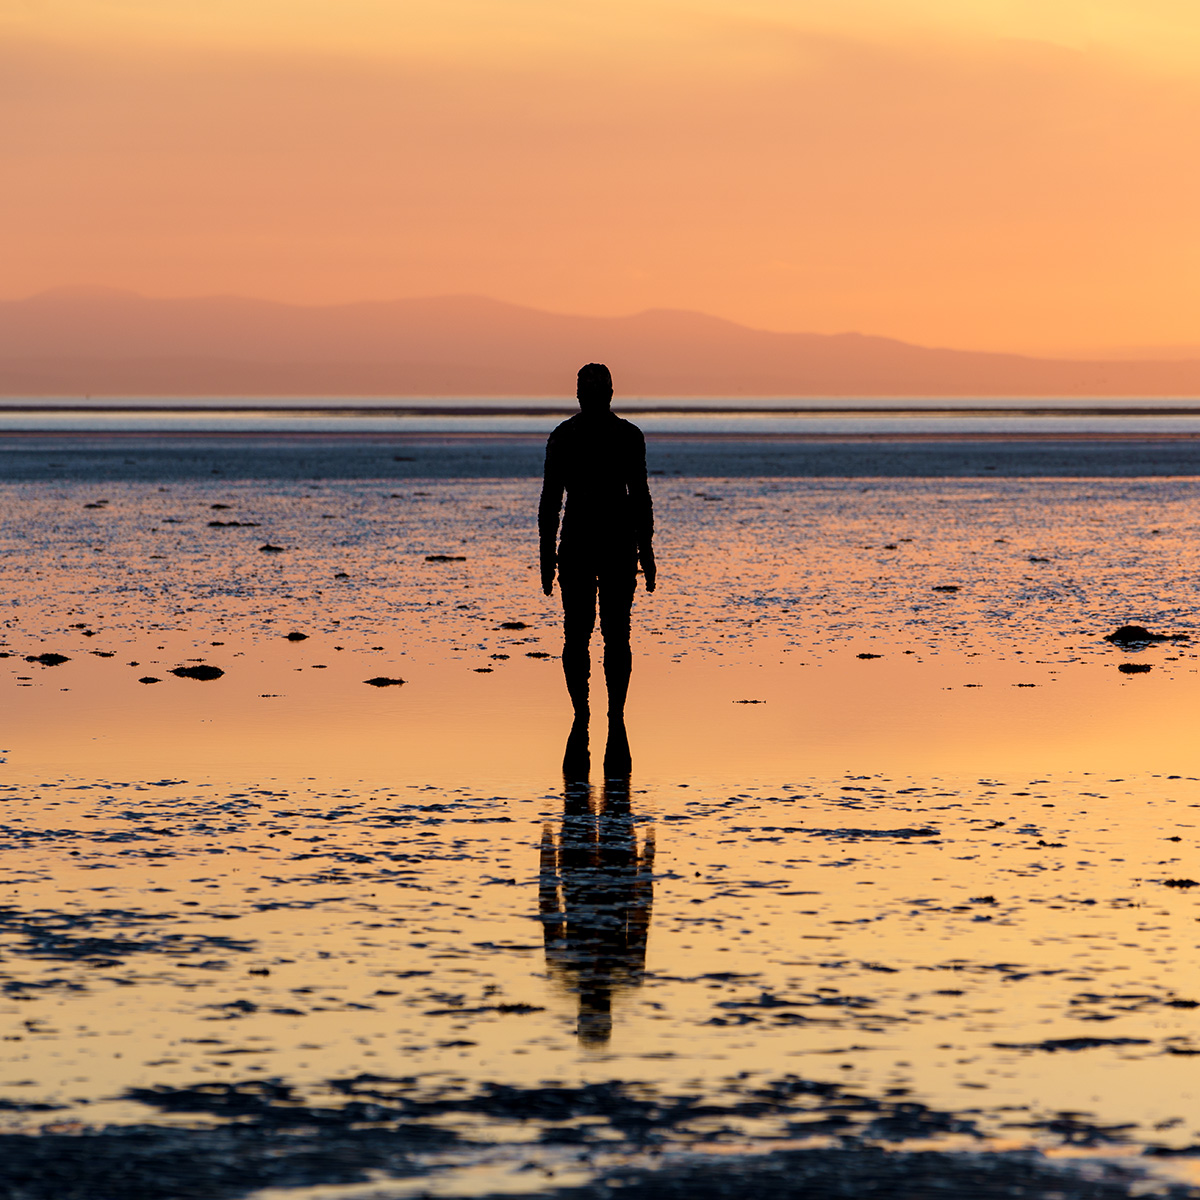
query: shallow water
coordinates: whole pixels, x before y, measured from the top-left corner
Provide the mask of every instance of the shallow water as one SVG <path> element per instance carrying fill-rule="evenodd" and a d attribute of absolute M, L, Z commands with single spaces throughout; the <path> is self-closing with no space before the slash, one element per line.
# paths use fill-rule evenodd
<path fill-rule="evenodd" d="M 424 1189 L 435 1166 L 449 1191 L 528 1190 L 596 1178 L 655 1144 L 665 1153 L 761 1150 L 847 1138 L 893 1147 L 1004 1148 L 1125 1156 L 1189 1179 L 1192 1159 L 1144 1156 L 1200 1143 L 1193 1062 L 1200 1051 L 1196 832 L 1200 825 L 1195 588 L 1200 480 L 784 480 L 655 479 L 661 587 L 636 599 L 631 791 L 602 775 L 604 721 L 593 720 L 592 789 L 564 787 L 560 766 L 569 716 L 557 662 L 557 604 L 535 588 L 535 481 L 4 485 L 3 754 L 0 973 L 5 1019 L 0 1116 L 15 1131 L 291 1118 L 321 1125 L 356 1102 L 438 1134 L 412 1158 Z M 1102 637 L 1127 621 L 1190 638 L 1123 652 Z M 211 682 L 171 674 L 197 661 L 225 671 Z"/>

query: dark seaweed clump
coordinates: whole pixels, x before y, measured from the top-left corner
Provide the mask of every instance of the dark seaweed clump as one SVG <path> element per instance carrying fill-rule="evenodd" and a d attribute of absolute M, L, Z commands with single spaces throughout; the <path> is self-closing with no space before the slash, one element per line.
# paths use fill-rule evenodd
<path fill-rule="evenodd" d="M 1128 624 L 1120 627 L 1104 639 L 1123 649 L 1135 650 L 1144 648 L 1152 644 L 1170 641 L 1189 641 L 1188 634 L 1178 634 L 1166 635 L 1152 632 L 1143 626 Z"/>
<path fill-rule="evenodd" d="M 210 681 L 222 677 L 225 673 L 222 669 L 206 664 L 198 664 L 190 666 L 174 668 L 171 673 L 180 678 L 187 678 L 205 681 Z"/>

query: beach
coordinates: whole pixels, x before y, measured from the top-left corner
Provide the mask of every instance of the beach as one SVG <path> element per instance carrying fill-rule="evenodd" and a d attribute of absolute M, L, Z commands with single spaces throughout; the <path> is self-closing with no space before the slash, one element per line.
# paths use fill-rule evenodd
<path fill-rule="evenodd" d="M 1191 436 L 744 438 L 669 431 L 649 441 L 660 587 L 635 599 L 629 781 L 603 775 L 604 716 L 593 716 L 590 783 L 560 770 L 571 713 L 561 678 L 559 605 L 536 585 L 537 436 L 463 431 L 355 435 L 163 430 L 134 433 L 8 432 L 0 446 L 4 820 L 2 983 L 5 1016 L 0 1193 L 19 1197 L 748 1194 L 858 1195 L 885 1182 L 898 1194 L 1195 1195 L 1200 1187 L 1193 1062 L 1200 1050 L 1195 841 L 1200 820 L 1195 591 L 1200 485 Z M 1104 638 L 1129 623 L 1173 639 L 1123 649 Z"/>
<path fill-rule="evenodd" d="M 1200 10 L 1195 4 L 618 0 L 601 5 L 467 0 L 144 3 L 26 0 L 2 11 L 0 299 L 0 1200 L 1200 1200 L 1200 338 L 1197 249 Z"/>

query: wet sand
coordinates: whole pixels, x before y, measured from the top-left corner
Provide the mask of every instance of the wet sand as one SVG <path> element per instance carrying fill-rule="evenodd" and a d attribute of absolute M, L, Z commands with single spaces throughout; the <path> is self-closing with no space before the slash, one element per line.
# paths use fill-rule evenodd
<path fill-rule="evenodd" d="M 569 720 L 559 671 L 557 605 L 536 590 L 533 479 L 401 477 L 429 459 L 353 479 L 361 463 L 331 449 L 305 480 L 285 453 L 226 474 L 128 442 L 92 454 L 76 480 L 4 482 L 0 686 L 8 696 L 2 752 L 0 1195 L 74 1196 L 747 1195 L 1065 1195 L 1200 1194 L 1198 925 L 1200 625 L 1195 612 L 1200 479 L 655 476 L 661 588 L 636 600 L 630 784 L 603 777 L 604 721 L 593 721 L 590 786 L 559 771 Z M 1124 651 L 1103 638 L 1128 621 L 1181 639 Z M 173 674 L 198 665 L 224 672 L 211 680 Z M 127 475 L 102 477 L 118 453 Z"/>
<path fill-rule="evenodd" d="M 251 481 L 469 479 L 526 478 L 540 476 L 546 433 L 342 433 L 335 436 L 292 432 L 168 433 L 160 430 L 140 433 L 6 433 L 0 437 L 0 482 L 137 482 L 154 484 L 214 479 Z M 649 468 L 665 477 L 772 478 L 1120 478 L 1189 477 L 1200 473 L 1200 441 L 1193 435 L 1130 436 L 1063 433 L 1059 435 L 942 433 L 922 436 L 870 432 L 879 422 L 864 421 L 862 435 L 744 436 L 661 433 L 648 440 Z"/>

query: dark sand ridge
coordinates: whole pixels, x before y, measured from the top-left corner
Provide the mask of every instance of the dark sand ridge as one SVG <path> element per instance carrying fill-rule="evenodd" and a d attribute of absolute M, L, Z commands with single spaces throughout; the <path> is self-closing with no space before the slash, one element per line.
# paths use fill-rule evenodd
<path fill-rule="evenodd" d="M 30 434 L 0 435 L 0 481 L 122 481 L 167 482 L 221 478 L 232 480 L 381 480 L 534 478 L 540 476 L 545 439 L 537 436 L 419 435 L 302 435 Z M 1200 442 L 1188 437 L 1066 438 L 961 437 L 797 438 L 659 437 L 647 439 L 650 470 L 669 476 L 732 477 L 894 477 L 1121 478 L 1200 475 Z"/>

